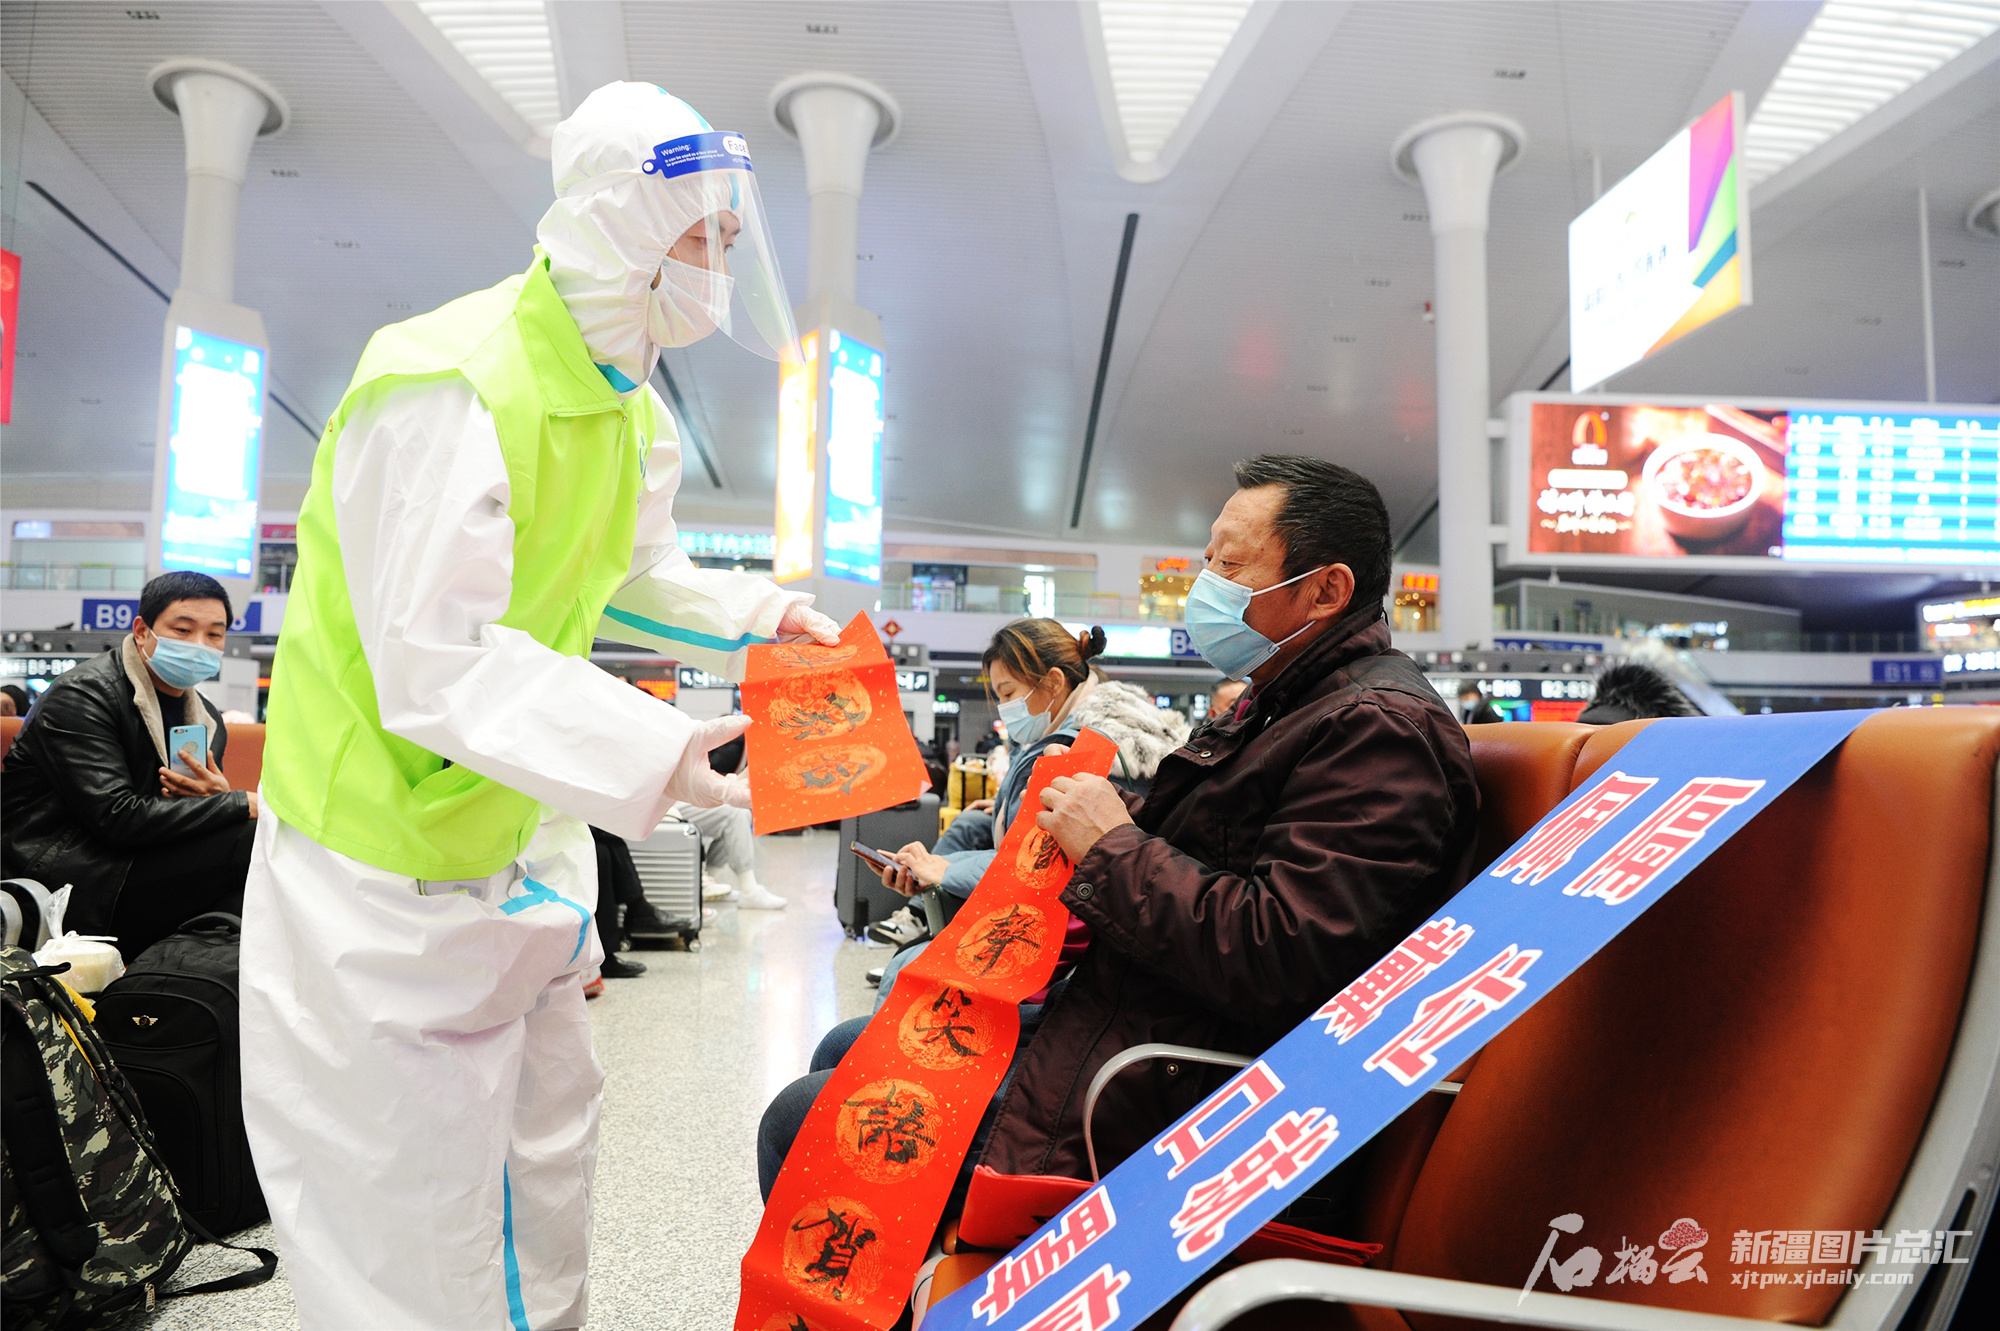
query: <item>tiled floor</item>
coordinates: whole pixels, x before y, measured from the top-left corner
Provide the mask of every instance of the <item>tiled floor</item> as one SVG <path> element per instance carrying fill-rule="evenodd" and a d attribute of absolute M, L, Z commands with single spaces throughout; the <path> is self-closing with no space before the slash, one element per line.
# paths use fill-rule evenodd
<path fill-rule="evenodd" d="M 792 902 L 784 912 L 753 912 L 722 905 L 704 929 L 700 951 L 635 953 L 650 969 L 642 978 L 608 982 L 605 996 L 593 1002 L 597 1053 L 607 1075 L 596 1191 L 597 1216 L 591 1263 L 593 1328 L 671 1328 L 700 1331 L 730 1326 L 735 1304 L 737 1265 L 761 1213 L 755 1177 L 754 1132 L 768 1098 L 802 1072 L 820 1035 L 839 1020 L 869 1011 L 874 997 L 861 975 L 890 955 L 844 938 L 833 911 L 832 886 L 838 840 L 829 831 L 758 839 L 760 879 Z M 256 1289 L 163 1304 L 155 1314 L 130 1318 L 124 1329 L 286 1331 L 299 1325 L 282 1263 L 275 1279 Z M 177 1283 L 191 1283 L 234 1268 L 241 1261 L 207 1249 L 190 1259 Z M 240 1235 L 238 1242 L 271 1246 L 268 1226 Z"/>

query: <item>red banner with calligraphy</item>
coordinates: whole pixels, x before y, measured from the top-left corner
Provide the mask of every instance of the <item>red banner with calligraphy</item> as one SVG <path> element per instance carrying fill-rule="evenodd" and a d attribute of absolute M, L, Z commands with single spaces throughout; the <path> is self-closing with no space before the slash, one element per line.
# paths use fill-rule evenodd
<path fill-rule="evenodd" d="M 900 701 L 895 669 L 866 614 L 857 614 L 842 632 L 839 645 L 787 644 L 751 646 L 741 691 L 743 710 L 758 722 L 746 733 L 755 830 L 764 834 L 870 813 L 918 798 L 925 788 L 927 773 Z"/>
<path fill-rule="evenodd" d="M 769 1199 L 754 1243 L 742 1262 L 736 1331 L 884 1331 L 901 1316 L 979 1122 L 1010 1064 L 1019 1036 L 1019 1004 L 1050 982 L 1070 915 L 1059 899 L 1073 867 L 1052 836 L 1035 824 L 1042 789 L 1056 777 L 1107 773 L 1117 750 L 1111 740 L 1085 730 L 1067 753 L 1038 759 L 1020 809 L 974 893 L 932 945 L 900 972 L 892 992 L 814 1102 Z"/>

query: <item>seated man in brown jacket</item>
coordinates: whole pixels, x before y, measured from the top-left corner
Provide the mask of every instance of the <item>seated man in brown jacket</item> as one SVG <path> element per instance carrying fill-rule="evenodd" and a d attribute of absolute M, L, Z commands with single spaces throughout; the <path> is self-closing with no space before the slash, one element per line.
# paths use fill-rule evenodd
<path fill-rule="evenodd" d="M 1214 523 L 1204 571 L 1188 601 L 1188 631 L 1212 665 L 1252 682 L 1248 701 L 1206 724 L 1162 763 L 1147 798 L 1128 802 L 1105 778 L 1058 778 L 1045 793 L 1040 821 L 1078 866 L 1062 899 L 1093 934 L 1087 953 L 1039 1011 L 1024 1010 L 1022 1045 L 970 1158 L 1004 1173 L 1087 1177 L 1082 1104 L 1094 1074 L 1119 1051 L 1156 1041 L 1258 1055 L 1368 967 L 1461 887 L 1473 873 L 1479 798 L 1465 732 L 1416 665 L 1392 647 L 1383 608 L 1392 555 L 1386 511 L 1375 485 L 1348 469 L 1313 458 L 1264 455 L 1236 467 L 1237 490 Z M 1154 1060 L 1112 1080 L 1096 1108 L 1093 1129 L 1099 1165 L 1107 1171 L 1197 1104 L 1229 1071 Z M 826 1073 L 816 1072 L 785 1090 L 766 1113 L 759 1146 L 766 1188 Z M 823 1042 L 813 1067 L 830 1069 L 860 1030 L 851 1022 Z"/>

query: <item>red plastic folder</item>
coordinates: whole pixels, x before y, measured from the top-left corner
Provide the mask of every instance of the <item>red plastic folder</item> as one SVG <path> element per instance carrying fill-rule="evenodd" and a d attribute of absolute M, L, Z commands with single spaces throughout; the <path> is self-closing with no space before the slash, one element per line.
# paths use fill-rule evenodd
<path fill-rule="evenodd" d="M 834 821 L 906 803 L 921 794 L 928 776 L 899 700 L 895 669 L 865 613 L 859 614 L 843 629 L 838 646 L 779 644 L 750 646 L 746 678 L 740 687 L 744 712 L 756 721 L 746 736 L 755 826 L 760 834 Z"/>

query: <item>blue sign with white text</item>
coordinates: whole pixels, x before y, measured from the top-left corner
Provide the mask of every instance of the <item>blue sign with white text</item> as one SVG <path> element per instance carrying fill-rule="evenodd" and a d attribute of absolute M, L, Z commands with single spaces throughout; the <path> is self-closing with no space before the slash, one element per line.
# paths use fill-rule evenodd
<path fill-rule="evenodd" d="M 1936 685 L 1942 683 L 1943 665 L 1941 657 L 1901 660 L 1875 660 L 1871 662 L 1871 682 L 1876 684 L 1899 685 Z"/>
<path fill-rule="evenodd" d="M 1707 717 L 1657 721 L 1636 735 L 1604 767 L 1388 954 L 1146 1148 L 1134 1154 L 984 1275 L 931 1309 L 925 1324 L 936 1331 L 1044 1327 L 1083 1331 L 1135 1326 L 1198 1278 L 1560 983 L 1848 736 L 1871 712 L 1839 711 L 1751 717 Z"/>
<path fill-rule="evenodd" d="M 82 612 L 78 623 L 82 629 L 94 631 L 130 631 L 140 604 L 139 598 L 87 598 L 82 601 Z M 229 632 L 261 633 L 262 602 L 253 600 L 246 604 L 237 618 L 230 626 Z"/>

